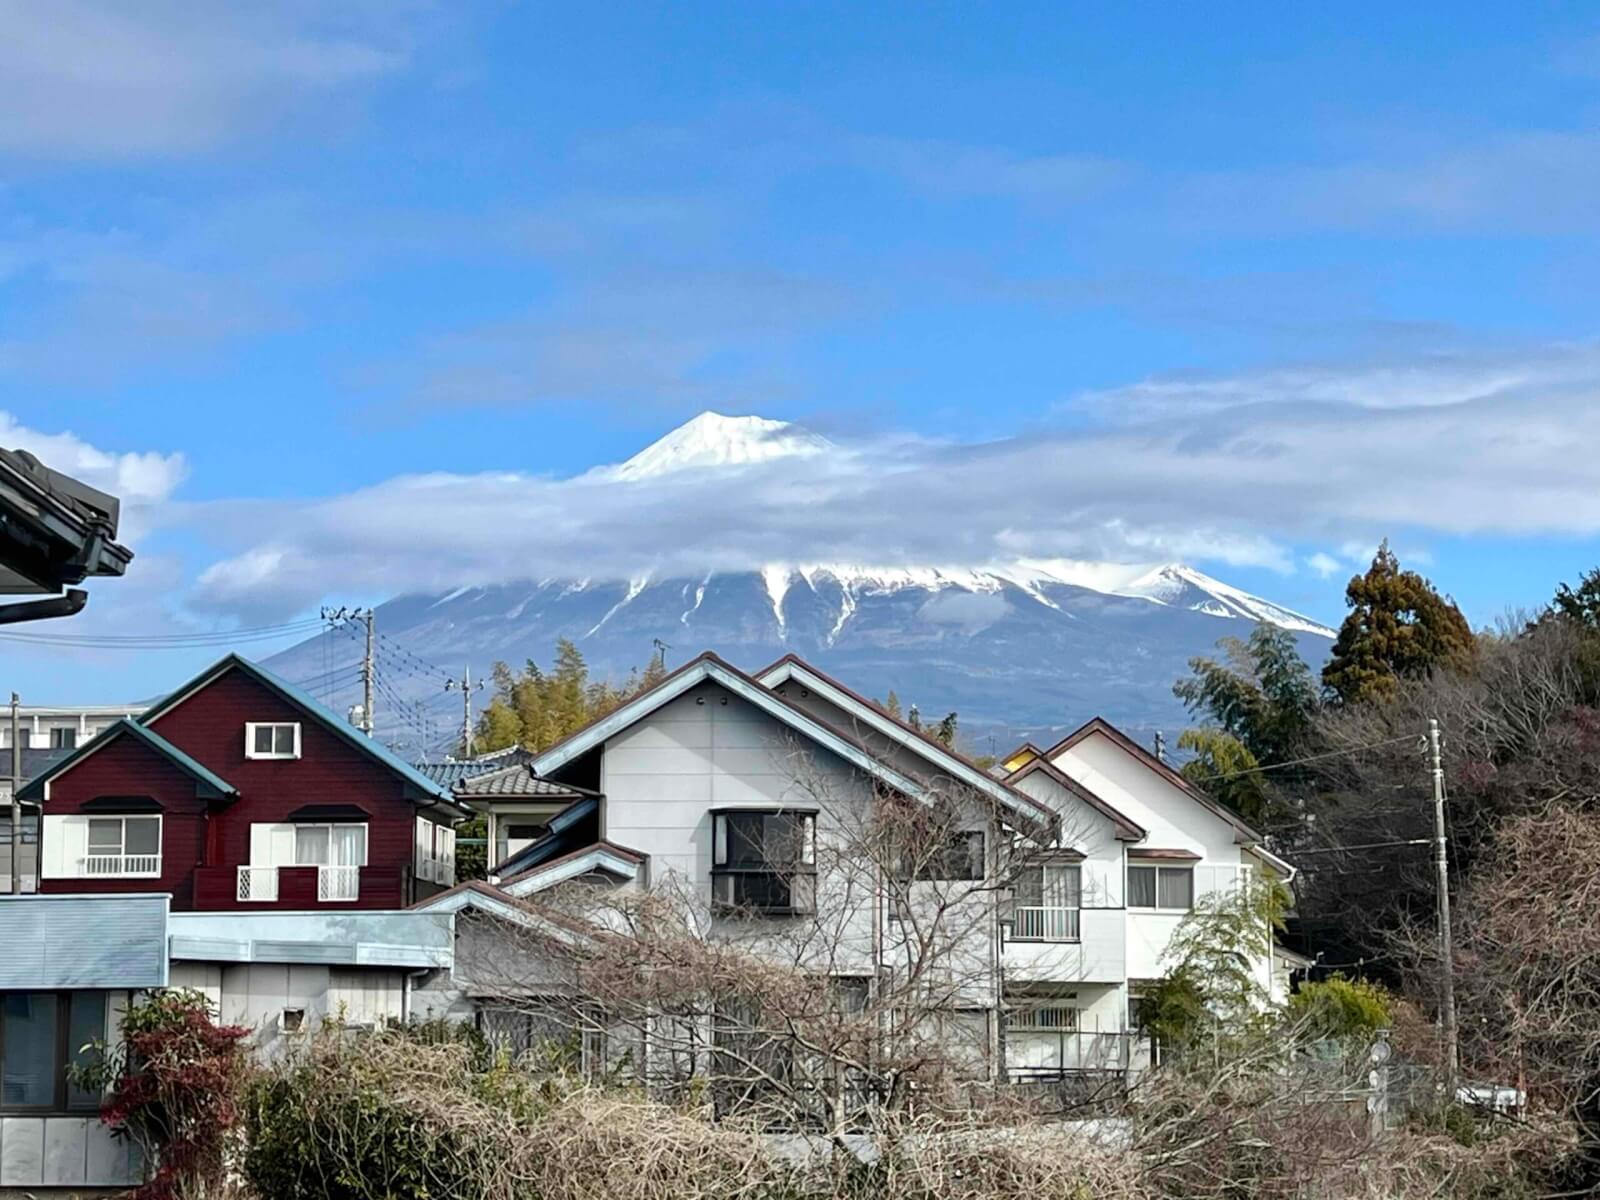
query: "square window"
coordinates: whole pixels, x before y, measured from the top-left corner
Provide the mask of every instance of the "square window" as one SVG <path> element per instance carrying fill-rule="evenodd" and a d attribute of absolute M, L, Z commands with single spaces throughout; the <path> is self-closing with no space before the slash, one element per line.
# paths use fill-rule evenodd
<path fill-rule="evenodd" d="M 1193 871 L 1188 869 L 1160 868 L 1158 872 L 1158 883 L 1157 906 L 1162 909 L 1179 910 L 1188 910 L 1192 908 L 1193 896 Z"/>
<path fill-rule="evenodd" d="M 1137 908 L 1154 908 L 1156 904 L 1156 867 L 1130 866 L 1128 870 L 1128 907 Z"/>
<path fill-rule="evenodd" d="M 300 726 L 296 723 L 246 723 L 246 756 L 252 758 L 298 758 L 300 754 Z"/>
<path fill-rule="evenodd" d="M 160 853 L 160 820 L 155 817 L 129 817 L 124 820 L 124 853 L 131 855 L 153 855 Z"/>
<path fill-rule="evenodd" d="M 51 731 L 51 748 L 56 749 L 74 749 L 77 744 L 77 730 L 70 728 L 55 728 Z"/>

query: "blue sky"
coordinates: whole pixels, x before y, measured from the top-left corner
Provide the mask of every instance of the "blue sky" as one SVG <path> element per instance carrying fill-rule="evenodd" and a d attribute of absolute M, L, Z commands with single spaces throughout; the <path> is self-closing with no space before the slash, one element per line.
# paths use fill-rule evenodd
<path fill-rule="evenodd" d="M 40 445 L 129 495 L 135 574 L 99 589 L 82 628 L 110 632 L 258 624 L 455 579 L 672 568 L 709 553 L 728 565 L 839 545 L 884 559 L 1174 558 L 1334 622 L 1344 577 L 1386 535 L 1482 623 L 1600 562 L 1596 290 L 1600 226 L 1600 18 L 1571 5 L 1283 6 L 377 4 L 125 5 L 0 4 L 0 400 L 10 444 Z M 850 448 L 855 466 L 796 504 L 800 480 L 750 480 L 749 520 L 722 525 L 727 497 L 619 494 L 562 484 L 709 409 L 797 420 Z M 172 679 L 167 659 L 96 670 L 91 688 L 140 694 Z M 61 686 L 50 658 L 18 651 L 13 682 L 32 692 Z M 897 519 L 838 529 L 865 507 Z"/>

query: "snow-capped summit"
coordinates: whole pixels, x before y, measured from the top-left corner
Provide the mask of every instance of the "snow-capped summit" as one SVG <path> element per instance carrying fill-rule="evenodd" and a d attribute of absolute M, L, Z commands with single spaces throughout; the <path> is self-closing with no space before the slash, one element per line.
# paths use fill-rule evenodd
<path fill-rule="evenodd" d="M 1295 632 L 1308 633 L 1332 639 L 1337 636 L 1336 631 L 1304 615 L 1231 586 L 1184 565 L 1173 563 L 1156 568 L 1123 586 L 1110 589 L 1118 594 L 1143 597 L 1165 605 L 1190 609 L 1221 617 L 1241 617 L 1252 621 L 1265 622 Z"/>
<path fill-rule="evenodd" d="M 605 471 L 613 478 L 632 481 L 660 477 L 686 469 L 743 465 L 789 457 L 806 457 L 834 449 L 830 441 L 791 423 L 754 416 L 730 416 L 706 410 L 624 462 Z"/>
<path fill-rule="evenodd" d="M 986 561 L 838 561 L 799 556 L 728 569 L 682 562 L 671 574 L 644 569 L 629 576 L 513 580 L 391 600 L 378 610 L 384 628 L 417 655 L 486 672 L 494 662 L 547 661 L 559 638 L 571 639 L 598 675 L 619 680 L 659 653 L 673 666 L 702 649 L 714 649 L 739 665 L 753 668 L 786 652 L 799 653 L 872 695 L 895 694 L 927 711 L 959 711 L 963 730 L 1025 733 L 1047 741 L 1097 713 L 1130 730 L 1177 730 L 1190 720 L 1171 689 L 1196 655 L 1213 653 L 1219 638 L 1246 636 L 1258 621 L 1287 629 L 1313 669 L 1326 657 L 1334 632 L 1309 618 L 1177 563 L 999 557 Z M 764 465 L 811 458 L 807 471 L 850 451 L 787 421 L 704 412 L 619 465 L 593 468 L 587 478 L 623 487 L 728 473 L 735 491 Z M 334 643 L 330 632 L 276 656 L 271 665 L 288 677 L 326 677 Z M 450 734 L 426 729 L 426 717 L 391 711 L 387 733 L 428 745 Z M 422 695 L 426 682 L 398 680 L 407 699 Z M 355 700 L 353 686 L 340 695 L 326 698 L 337 707 Z"/>

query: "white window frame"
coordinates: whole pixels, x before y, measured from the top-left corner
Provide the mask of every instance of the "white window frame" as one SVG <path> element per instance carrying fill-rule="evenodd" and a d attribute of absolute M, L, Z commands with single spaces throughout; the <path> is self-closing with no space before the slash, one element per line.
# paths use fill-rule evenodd
<path fill-rule="evenodd" d="M 301 722 L 264 721 L 262 722 L 245 722 L 244 751 L 246 759 L 271 760 L 284 760 L 299 759 L 301 755 Z M 287 728 L 293 729 L 293 750 L 289 753 L 257 751 L 255 747 L 255 732 L 262 728 L 278 729 Z M 277 739 L 274 735 L 274 745 Z"/>
<path fill-rule="evenodd" d="M 1196 898 L 1195 864 L 1190 862 L 1180 863 L 1165 863 L 1153 860 L 1135 861 L 1127 863 L 1128 878 L 1125 882 L 1126 892 L 1128 900 L 1127 907 L 1130 911 L 1167 914 L 1185 914 L 1193 911 Z M 1190 877 L 1189 906 L 1184 908 L 1164 907 L 1160 905 L 1161 890 L 1159 874 L 1163 871 L 1186 873 Z M 1131 874 L 1136 869 L 1149 869 L 1155 871 L 1155 905 L 1135 905 L 1132 900 Z"/>
<path fill-rule="evenodd" d="M 79 877 L 86 878 L 158 878 L 162 872 L 164 837 L 164 822 L 161 814 L 137 813 L 133 814 L 83 814 L 84 826 L 84 852 Z M 157 829 L 156 849 L 153 854 L 128 855 L 127 848 L 126 825 L 127 820 L 155 820 Z M 119 823 L 119 852 L 114 855 L 92 852 L 89 842 L 90 832 L 94 821 L 115 821 Z M 146 871 L 99 871 L 89 874 L 87 860 L 91 858 L 119 858 L 125 861 L 129 858 L 154 858 L 155 869 Z"/>
<path fill-rule="evenodd" d="M 1039 872 L 1041 905 L 1021 904 L 1018 885 L 1013 882 L 1012 940 L 1069 943 L 1081 941 L 1082 873 L 1081 862 L 1035 862 L 1021 868 L 1022 872 Z M 1053 898 L 1075 895 L 1077 904 L 1047 903 Z"/>
<path fill-rule="evenodd" d="M 294 862 L 283 865 L 296 867 L 323 866 L 346 866 L 363 867 L 367 866 L 370 851 L 368 823 L 356 821 L 335 821 L 331 822 L 294 822 L 295 836 Z M 353 864 L 331 863 L 303 863 L 298 860 L 298 841 L 301 830 L 322 829 L 328 831 L 328 848 L 331 853 L 333 845 L 333 829 L 358 828 L 363 831 L 361 861 Z"/>
<path fill-rule="evenodd" d="M 1007 1032 L 1065 1034 L 1079 1032 L 1080 1010 L 1068 1000 L 1062 1002 L 1015 1010 L 1007 1017 Z M 1045 1019 L 1045 1014 L 1070 1014 L 1062 1024 Z"/>

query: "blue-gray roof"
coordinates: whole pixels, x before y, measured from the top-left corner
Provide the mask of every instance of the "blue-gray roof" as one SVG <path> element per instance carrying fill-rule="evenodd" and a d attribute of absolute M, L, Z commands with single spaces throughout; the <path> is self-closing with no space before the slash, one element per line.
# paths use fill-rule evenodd
<path fill-rule="evenodd" d="M 597 816 L 600 805 L 600 796 L 588 796 L 573 803 L 551 818 L 544 834 L 494 868 L 495 874 L 504 880 L 544 862 L 596 841 L 599 835 Z"/>
<path fill-rule="evenodd" d="M 45 784 L 88 755 L 120 736 L 133 736 L 170 761 L 194 779 L 202 793 L 212 797 L 234 796 L 238 792 L 233 786 L 174 745 L 143 725 L 124 717 L 117 720 L 72 753 L 52 764 L 18 790 L 19 799 L 34 800 L 42 797 Z"/>
<path fill-rule="evenodd" d="M 378 761 L 428 798 L 444 803 L 464 813 L 470 811 L 456 801 L 446 787 L 431 779 L 380 742 L 364 734 L 302 689 L 235 653 L 231 653 L 153 706 L 139 718 L 141 724 L 153 720 L 180 700 L 229 669 L 239 669 L 305 712 L 350 745 Z"/>
<path fill-rule="evenodd" d="M 468 759 L 447 759 L 439 761 L 423 761 L 414 763 L 417 769 L 434 781 L 448 788 L 453 788 L 469 779 L 517 765 L 531 762 L 534 756 L 530 751 L 514 746 Z"/>

